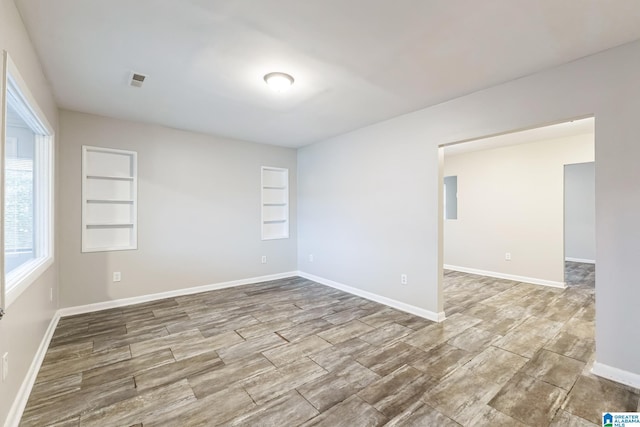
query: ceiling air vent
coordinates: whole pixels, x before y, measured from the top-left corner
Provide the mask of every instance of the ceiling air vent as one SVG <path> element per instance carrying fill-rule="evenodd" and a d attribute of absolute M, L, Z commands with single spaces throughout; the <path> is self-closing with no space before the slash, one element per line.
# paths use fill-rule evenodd
<path fill-rule="evenodd" d="M 148 76 L 134 72 L 131 75 L 130 81 L 130 85 L 134 87 L 141 87 L 145 80 Z"/>

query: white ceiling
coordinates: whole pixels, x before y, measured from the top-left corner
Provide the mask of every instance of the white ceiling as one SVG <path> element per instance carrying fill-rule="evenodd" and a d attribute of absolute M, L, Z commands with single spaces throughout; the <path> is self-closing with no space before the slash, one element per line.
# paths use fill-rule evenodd
<path fill-rule="evenodd" d="M 594 118 L 585 118 L 536 128 L 513 132 L 456 144 L 448 145 L 444 147 L 444 152 L 445 156 L 449 156 L 476 151 L 486 150 L 522 144 L 588 134 L 594 135 L 595 131 L 595 122 Z"/>
<path fill-rule="evenodd" d="M 610 48 L 640 38 L 640 0 L 625 0 L 347 0 L 16 0 L 61 108 L 145 122 L 264 143 L 295 147 L 304 145 Z M 295 85 L 285 95 L 269 91 L 262 79 L 265 73 L 282 70 L 295 76 Z M 150 75 L 142 88 L 131 88 L 126 83 L 131 70 Z"/>

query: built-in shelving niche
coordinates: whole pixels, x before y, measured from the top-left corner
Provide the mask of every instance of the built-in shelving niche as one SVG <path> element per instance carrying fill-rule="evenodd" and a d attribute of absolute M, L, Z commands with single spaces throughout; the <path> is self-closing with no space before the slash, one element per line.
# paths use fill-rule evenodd
<path fill-rule="evenodd" d="M 289 190 L 288 169 L 263 166 L 261 170 L 261 181 L 262 185 L 261 189 L 262 199 L 261 216 L 262 224 L 262 240 L 283 239 L 289 237 Z"/>
<path fill-rule="evenodd" d="M 87 146 L 82 146 L 82 252 L 89 252 L 127 250 L 137 249 L 137 152 Z"/>

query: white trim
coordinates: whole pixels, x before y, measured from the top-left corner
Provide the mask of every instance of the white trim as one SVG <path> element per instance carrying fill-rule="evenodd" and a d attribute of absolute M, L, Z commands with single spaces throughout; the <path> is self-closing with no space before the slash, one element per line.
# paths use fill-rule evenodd
<path fill-rule="evenodd" d="M 7 72 L 9 60 L 8 53 L 3 49 L 2 65 L 0 82 L 0 214 L 4 217 L 5 205 L 4 189 L 5 179 L 5 158 L 6 136 L 6 124 L 7 98 L 6 94 L 7 90 Z M 6 278 L 4 273 L 5 269 L 4 252 L 5 254 L 4 219 L 0 220 L 0 252 L 2 255 L 0 258 L 0 319 L 3 315 L 7 308 L 7 297 Z"/>
<path fill-rule="evenodd" d="M 315 282 L 341 290 L 345 292 L 371 300 L 432 321 L 441 322 L 445 320 L 445 312 L 437 313 L 395 300 L 303 272 L 298 271 L 280 273 L 231 281 L 140 296 L 59 309 L 55 314 L 43 338 L 17 395 L 12 405 L 5 423 L 5 427 L 17 427 L 20 421 L 33 386 L 56 327 L 61 317 L 97 311 L 173 297 L 192 294 L 250 284 L 299 276 Z"/>
<path fill-rule="evenodd" d="M 193 294 L 226 288 L 292 277 L 297 275 L 296 271 L 275 274 L 218 283 L 151 294 L 134 297 L 113 300 L 79 306 L 61 308 L 58 312 L 62 317 L 114 308 L 179 296 Z"/>
<path fill-rule="evenodd" d="M 66 316 L 91 312 L 172 297 L 192 294 L 214 290 L 298 276 L 298 271 L 287 272 L 232 281 L 153 294 L 98 303 L 59 309 L 54 315 L 35 355 L 28 371 L 14 400 L 3 427 L 17 427 L 19 424 L 37 376 L 60 318 Z"/>
<path fill-rule="evenodd" d="M 60 317 L 59 311 L 54 314 L 44 335 L 18 392 L 8 413 L 4 426 L 7 427 L 18 427 L 24 410 L 26 406 L 34 384 L 52 338 Z"/>
<path fill-rule="evenodd" d="M 47 270 L 54 262 L 53 256 L 52 256 L 33 259 L 22 265 L 8 275 L 7 285 L 11 284 L 11 286 L 7 286 L 6 299 L 6 303 L 7 307 L 11 306 L 25 290 Z"/>
<path fill-rule="evenodd" d="M 1 286 L 0 309 L 6 309 L 37 279 L 53 264 L 55 255 L 54 232 L 55 216 L 55 171 L 54 167 L 55 135 L 52 126 L 34 98 L 17 68 L 6 51 L 2 51 L 4 59 L 2 90 L 2 122 L 0 142 L 2 146 L 0 150 L 0 186 L 4 192 L 5 180 L 5 156 L 4 151 L 6 135 L 6 108 L 10 97 L 16 105 L 11 105 L 24 113 L 23 118 L 35 136 L 34 147 L 34 226 L 35 234 L 33 251 L 37 258 L 26 263 L 6 276 L 4 260 L 0 264 Z M 1 232 L 0 252 L 4 253 L 4 218 L 0 224 Z M 5 205 L 4 196 L 0 204 L 0 212 L 4 213 Z"/>
<path fill-rule="evenodd" d="M 249 284 L 298 276 L 328 286 L 431 320 L 441 322 L 445 320 L 445 312 L 437 313 L 333 281 L 300 271 L 287 272 L 244 279 L 141 296 L 60 309 L 54 314 L 37 350 L 27 373 L 8 413 L 4 427 L 17 427 L 19 423 L 41 366 L 58 323 L 61 317 L 156 300 L 166 298 L 197 293 Z M 596 361 L 590 371 L 595 375 L 636 388 L 640 388 L 640 375 L 609 366 Z M 474 274 L 487 275 L 476 272 L 491 273 L 480 270 L 470 269 L 445 265 L 444 268 L 457 271 L 470 272 Z M 512 278 L 520 276 L 506 275 L 495 273 Z"/>
<path fill-rule="evenodd" d="M 594 260 L 589 259 L 585 259 L 569 257 L 565 257 L 565 261 L 581 263 L 596 264 L 596 261 Z"/>
<path fill-rule="evenodd" d="M 640 374 L 637 374 L 607 365 L 595 361 L 591 371 L 594 375 L 636 388 L 640 388 Z"/>
<path fill-rule="evenodd" d="M 26 83 L 15 64 L 8 53 L 4 51 L 6 62 L 7 80 L 11 79 L 18 89 L 25 103 L 31 111 L 33 116 L 37 117 L 42 126 L 41 133 L 53 136 L 54 132 L 53 128 L 44 112 L 40 109 L 39 105 L 29 89 L 29 87 Z M 5 93 L 8 88 L 9 87 L 5 87 Z"/>
<path fill-rule="evenodd" d="M 558 288 L 566 288 L 565 282 L 552 281 L 548 280 L 515 275 L 482 270 L 471 268 L 449 265 L 445 264 L 442 268 L 449 270 L 490 277 L 515 281 Z"/>
<path fill-rule="evenodd" d="M 341 290 L 348 293 L 395 308 L 400 310 L 432 321 L 441 322 L 445 320 L 445 312 L 440 312 L 438 313 L 431 311 L 382 296 L 321 277 L 300 271 L 298 271 L 297 275 L 312 281 Z"/>

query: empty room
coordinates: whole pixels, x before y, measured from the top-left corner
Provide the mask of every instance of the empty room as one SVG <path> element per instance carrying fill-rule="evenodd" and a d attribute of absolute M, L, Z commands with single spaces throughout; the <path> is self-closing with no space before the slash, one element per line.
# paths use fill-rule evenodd
<path fill-rule="evenodd" d="M 640 83 L 640 4 L 635 0 L 364 1 L 188 0 L 0 0 L 0 160 L 2 271 L 0 278 L 0 424 L 7 426 L 589 426 L 633 424 L 640 411 L 640 282 L 635 264 L 640 257 Z"/>

